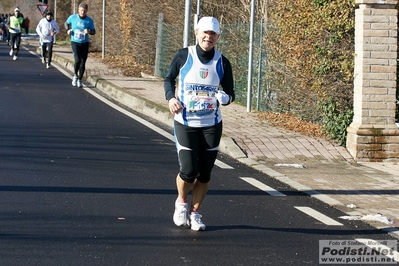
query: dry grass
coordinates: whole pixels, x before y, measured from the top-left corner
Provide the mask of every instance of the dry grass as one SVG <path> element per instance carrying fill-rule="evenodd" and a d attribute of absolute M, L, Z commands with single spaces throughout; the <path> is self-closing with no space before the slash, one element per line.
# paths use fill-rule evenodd
<path fill-rule="evenodd" d="M 150 75 L 153 75 L 153 67 L 149 65 L 142 65 L 137 63 L 133 56 L 115 56 L 107 54 L 105 54 L 105 58 L 103 60 L 102 58 L 102 54 L 99 52 L 92 52 L 91 51 L 90 56 L 94 57 L 100 60 L 102 63 L 107 64 L 110 68 L 114 69 L 118 69 L 122 70 L 122 71 L 125 76 L 136 77 L 141 77 L 141 72 L 143 72 Z"/>
<path fill-rule="evenodd" d="M 259 119 L 267 120 L 270 125 L 283 128 L 289 130 L 303 134 L 307 136 L 327 139 L 327 135 L 324 131 L 322 125 L 312 123 L 304 121 L 300 118 L 288 113 L 264 112 L 260 112 L 258 115 Z"/>

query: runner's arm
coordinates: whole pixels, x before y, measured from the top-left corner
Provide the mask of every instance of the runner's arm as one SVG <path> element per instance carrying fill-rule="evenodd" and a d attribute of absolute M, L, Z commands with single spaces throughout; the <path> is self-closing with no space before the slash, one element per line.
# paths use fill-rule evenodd
<path fill-rule="evenodd" d="M 233 75 L 232 71 L 232 67 L 230 62 L 226 57 L 222 56 L 224 73 L 223 79 L 221 81 L 221 85 L 223 89 L 223 91 L 231 97 L 229 103 L 224 105 L 227 105 L 234 101 L 235 100 L 234 83 Z"/>
<path fill-rule="evenodd" d="M 165 97 L 168 101 L 173 98 L 175 98 L 176 83 L 176 79 L 179 74 L 181 68 L 186 61 L 188 56 L 188 48 L 183 48 L 176 53 L 170 65 L 169 70 L 164 80 L 164 85 Z"/>

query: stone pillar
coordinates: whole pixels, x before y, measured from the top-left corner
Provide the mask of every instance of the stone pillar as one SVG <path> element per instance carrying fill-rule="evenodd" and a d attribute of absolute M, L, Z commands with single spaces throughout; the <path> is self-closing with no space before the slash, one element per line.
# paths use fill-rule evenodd
<path fill-rule="evenodd" d="M 399 130 L 395 123 L 396 97 L 397 47 L 398 19 L 396 6 L 399 0 L 356 0 L 357 7 L 355 15 L 355 58 L 354 81 L 354 116 L 352 124 L 349 126 L 346 147 L 356 161 L 380 161 L 388 159 L 399 159 Z"/>

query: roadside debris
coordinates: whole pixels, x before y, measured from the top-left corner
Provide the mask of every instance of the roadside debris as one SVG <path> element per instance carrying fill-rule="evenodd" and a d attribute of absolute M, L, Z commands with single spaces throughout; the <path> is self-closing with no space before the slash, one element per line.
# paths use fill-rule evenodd
<path fill-rule="evenodd" d="M 306 168 L 306 167 L 300 164 L 287 164 L 277 163 L 279 164 L 275 164 L 275 166 L 282 167 L 287 167 L 298 168 L 302 168 L 300 169 Z"/>
<path fill-rule="evenodd" d="M 338 218 L 349 220 L 354 220 L 373 221 L 378 221 L 387 224 L 393 224 L 394 222 L 392 219 L 381 215 L 382 214 L 377 214 L 373 215 L 370 214 L 363 216 L 341 216 Z"/>

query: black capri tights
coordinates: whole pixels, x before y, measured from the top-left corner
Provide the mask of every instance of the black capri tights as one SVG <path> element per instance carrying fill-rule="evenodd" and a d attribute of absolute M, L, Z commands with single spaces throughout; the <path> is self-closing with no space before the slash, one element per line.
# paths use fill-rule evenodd
<path fill-rule="evenodd" d="M 179 176 L 186 182 L 193 183 L 196 179 L 202 183 L 207 183 L 209 182 L 214 163 L 217 157 L 219 145 L 222 133 L 222 122 L 210 127 L 204 127 L 198 128 L 185 126 L 175 121 L 174 124 L 174 130 L 176 145 L 180 167 Z"/>

